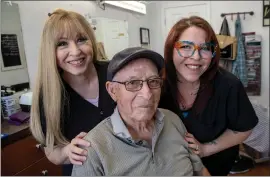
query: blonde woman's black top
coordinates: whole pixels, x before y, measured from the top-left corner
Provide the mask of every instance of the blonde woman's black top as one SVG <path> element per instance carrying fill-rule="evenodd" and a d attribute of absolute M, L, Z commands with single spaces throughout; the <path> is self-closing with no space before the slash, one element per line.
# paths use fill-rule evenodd
<path fill-rule="evenodd" d="M 186 126 L 188 132 L 194 135 L 197 140 L 202 143 L 207 143 L 213 141 L 223 134 L 226 129 L 230 129 L 236 132 L 244 132 L 252 129 L 258 124 L 258 119 L 250 101 L 240 80 L 234 75 L 222 69 L 220 69 L 217 73 L 214 79 L 214 91 L 202 113 L 198 115 L 194 113 L 194 108 L 184 112 L 180 110 L 179 105 L 176 99 L 176 93 L 173 93 L 166 81 L 165 83 L 166 89 L 162 95 L 159 106 L 161 108 L 169 109 L 178 115 Z M 237 145 L 210 156 L 202 158 L 203 163 L 212 175 L 227 176 L 232 167 L 239 150 L 239 146 Z"/>
<path fill-rule="evenodd" d="M 115 103 L 111 98 L 106 89 L 105 84 L 107 80 L 106 77 L 108 62 L 103 62 L 95 62 L 95 67 L 97 71 L 98 75 L 99 83 L 99 94 L 98 107 L 97 107 L 82 97 L 63 80 L 67 94 L 65 99 L 62 99 L 63 106 L 61 120 L 61 127 L 63 135 L 70 141 L 81 132 L 88 132 L 92 129 L 99 123 L 106 118 L 110 116 L 113 112 L 115 107 Z M 46 123 L 42 103 L 42 98 L 40 105 L 41 111 L 40 118 L 41 116 L 41 123 L 44 134 L 46 134 Z M 72 165 L 63 165 L 63 176 L 70 176 L 72 169 Z"/>

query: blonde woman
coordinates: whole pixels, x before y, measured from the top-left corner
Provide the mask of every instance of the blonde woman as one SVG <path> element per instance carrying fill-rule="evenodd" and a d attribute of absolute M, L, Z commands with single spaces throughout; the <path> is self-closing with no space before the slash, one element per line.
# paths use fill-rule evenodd
<path fill-rule="evenodd" d="M 97 61 L 97 51 L 96 42 L 93 30 L 83 16 L 75 12 L 58 9 L 49 15 L 44 27 L 42 36 L 39 60 L 38 63 L 38 74 L 36 82 L 36 86 L 33 92 L 33 98 L 31 114 L 30 128 L 34 137 L 44 145 L 45 153 L 48 159 L 53 163 L 58 165 L 63 164 L 63 175 L 71 175 L 72 164 L 80 165 L 86 160 L 87 152 L 84 147 L 90 147 L 90 143 L 82 139 L 89 131 L 105 118 L 112 114 L 115 104 L 107 92 L 105 87 L 107 67 L 108 63 Z"/>

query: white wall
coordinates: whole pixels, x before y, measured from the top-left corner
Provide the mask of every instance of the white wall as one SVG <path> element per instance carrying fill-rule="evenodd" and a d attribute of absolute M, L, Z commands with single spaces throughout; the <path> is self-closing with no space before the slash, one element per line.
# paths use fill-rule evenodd
<path fill-rule="evenodd" d="M 246 15 L 246 20 L 241 20 L 242 32 L 256 32 L 256 34 L 261 35 L 263 39 L 262 42 L 262 59 L 261 63 L 262 69 L 261 83 L 262 81 L 261 90 L 261 96 L 250 97 L 250 99 L 255 100 L 264 105 L 269 106 L 269 27 L 263 27 L 262 20 L 263 12 L 262 5 L 262 1 L 208 1 L 210 4 L 210 22 L 215 32 L 218 33 L 220 29 L 222 22 L 223 18 L 221 17 L 221 13 L 237 12 L 250 11 L 254 11 L 254 16 Z M 172 6 L 178 6 L 192 4 L 201 3 L 205 3 L 205 1 L 180 1 L 170 2 L 160 1 L 153 4 L 148 8 L 148 12 L 151 13 L 151 25 L 150 29 L 153 29 L 151 33 L 152 39 L 151 37 L 152 48 L 158 52 L 163 55 L 164 40 L 162 35 L 162 29 L 164 25 L 161 19 L 163 19 L 162 15 L 165 7 Z M 235 20 L 236 15 L 232 22 L 230 16 L 228 16 L 227 19 L 230 29 L 231 35 L 234 35 L 235 32 L 234 27 Z M 243 19 L 243 16 L 240 17 Z"/>
<path fill-rule="evenodd" d="M 84 15 L 89 13 L 93 17 L 104 17 L 113 19 L 126 20 L 128 21 L 129 45 L 128 47 L 136 46 L 140 46 L 140 39 L 139 28 L 144 27 L 149 28 L 150 24 L 149 25 L 148 15 L 142 15 L 121 9 L 114 7 L 110 6 L 106 6 L 105 11 L 101 9 L 97 6 L 95 1 L 32 1 L 15 1 L 19 5 L 22 27 L 23 34 L 25 46 L 25 50 L 27 61 L 31 87 L 32 89 L 35 80 L 37 69 L 37 62 L 41 36 L 43 27 L 47 18 L 48 18 L 47 13 L 51 12 L 57 8 L 62 8 L 67 10 L 71 10 L 75 11 Z"/>

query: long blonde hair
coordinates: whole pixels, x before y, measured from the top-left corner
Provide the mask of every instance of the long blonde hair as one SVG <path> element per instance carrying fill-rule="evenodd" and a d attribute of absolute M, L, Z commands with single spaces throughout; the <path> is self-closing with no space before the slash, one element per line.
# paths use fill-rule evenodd
<path fill-rule="evenodd" d="M 38 64 L 38 72 L 35 85 L 33 92 L 33 97 L 31 110 L 30 129 L 33 135 L 36 140 L 52 149 L 54 145 L 65 145 L 69 143 L 61 131 L 60 123 L 62 115 L 61 111 L 63 107 L 62 102 L 65 98 L 65 90 L 56 60 L 56 49 L 57 43 L 60 37 L 65 33 L 69 37 L 75 34 L 79 34 L 91 41 L 93 50 L 93 61 L 97 61 L 97 52 L 96 41 L 93 30 L 85 18 L 81 15 L 75 12 L 58 9 L 49 15 L 44 27 L 41 42 Z M 46 122 L 46 135 L 44 135 L 41 126 L 40 113 L 42 108 L 43 110 Z"/>

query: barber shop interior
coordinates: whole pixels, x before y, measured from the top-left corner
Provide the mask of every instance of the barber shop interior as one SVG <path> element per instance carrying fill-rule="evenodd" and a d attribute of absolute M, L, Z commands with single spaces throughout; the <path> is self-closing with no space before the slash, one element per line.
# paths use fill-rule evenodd
<path fill-rule="evenodd" d="M 97 0 L 93 1 L 1 1 L 0 14 L 1 47 L 0 52 L 1 116 L 1 176 L 270 176 L 269 125 L 269 44 L 270 9 L 269 0 L 253 1 L 114 1 Z"/>

